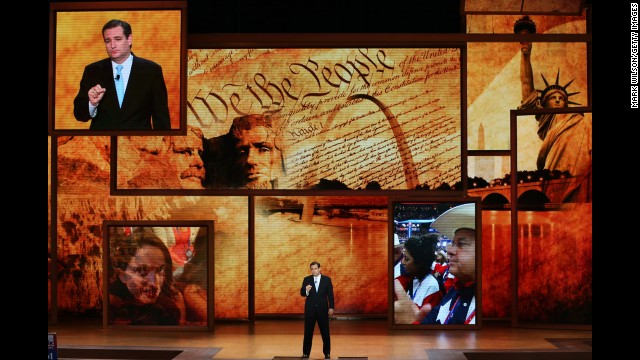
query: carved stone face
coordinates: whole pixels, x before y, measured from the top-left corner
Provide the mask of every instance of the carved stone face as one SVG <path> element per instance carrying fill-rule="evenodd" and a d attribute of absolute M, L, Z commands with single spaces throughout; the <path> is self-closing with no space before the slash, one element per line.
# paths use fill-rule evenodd
<path fill-rule="evenodd" d="M 234 136 L 236 139 L 235 149 L 237 154 L 236 165 L 242 176 L 243 183 L 242 187 L 256 189 L 271 188 L 272 173 L 274 153 L 274 133 L 270 128 L 263 126 L 255 126 L 248 129 L 240 129 L 234 132 Z"/>
<path fill-rule="evenodd" d="M 179 181 L 182 189 L 198 189 L 202 188 L 202 182 L 205 177 L 205 171 L 202 159 L 203 148 L 202 139 L 196 135 L 193 131 L 189 130 L 186 136 L 175 136 L 171 137 L 171 149 L 168 155 L 171 159 L 178 174 Z"/>
<path fill-rule="evenodd" d="M 167 152 L 169 148 L 169 137 L 155 136 L 132 136 L 119 138 L 118 151 L 118 183 L 120 187 L 131 188 L 178 188 L 180 185 L 173 171 L 167 167 L 168 163 Z"/>
<path fill-rule="evenodd" d="M 118 169 L 118 187 L 133 188 L 166 189 L 203 189 L 202 182 L 205 177 L 205 170 L 202 158 L 203 149 L 202 138 L 198 135 L 199 131 L 193 131 L 190 127 L 186 136 L 139 136 L 123 137 L 118 148 L 118 158 L 121 159 Z"/>

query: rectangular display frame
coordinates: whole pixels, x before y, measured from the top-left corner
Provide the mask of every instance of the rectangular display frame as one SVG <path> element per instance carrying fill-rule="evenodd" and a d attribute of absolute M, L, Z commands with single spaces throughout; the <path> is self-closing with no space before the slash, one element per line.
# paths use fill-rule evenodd
<path fill-rule="evenodd" d="M 183 0 L 171 1 L 136 1 L 114 2 L 50 2 L 49 54 L 48 113 L 48 135 L 161 135 L 165 134 L 178 135 L 186 133 L 186 111 L 185 102 L 187 83 L 186 79 L 187 29 L 186 25 L 187 15 L 187 2 Z M 94 31 L 99 34 L 101 25 L 120 13 L 131 13 L 148 11 L 150 15 L 156 11 L 179 11 L 180 24 L 171 31 L 179 36 L 175 41 L 179 49 L 177 56 L 163 53 L 163 48 L 175 51 L 175 47 L 155 46 L 147 50 L 150 54 L 155 54 L 166 60 L 169 66 L 163 66 L 163 73 L 169 97 L 169 111 L 173 118 L 178 116 L 177 129 L 173 120 L 171 130 L 97 130 L 83 129 L 84 126 L 63 128 L 56 120 L 56 92 L 61 93 L 65 103 L 71 104 L 71 110 L 68 115 L 73 118 L 73 102 L 84 66 L 107 56 L 103 49 L 100 50 L 100 57 L 89 59 L 81 65 L 72 61 L 59 65 L 57 60 L 58 42 L 62 43 L 63 39 L 58 39 L 58 15 L 74 15 L 79 12 L 85 12 L 94 16 L 104 13 L 105 18 Z M 132 36 L 134 40 L 142 38 L 141 34 L 145 31 L 145 36 L 158 32 L 166 31 L 166 25 L 160 21 L 156 24 L 136 26 L 132 24 Z M 78 83 L 62 83 L 56 76 L 57 67 L 72 67 L 68 70 L 78 74 Z M 103 48 L 102 45 L 89 42 L 81 46 Z M 69 36 L 69 44 L 76 40 Z M 142 51 L 139 44 L 135 49 Z M 82 53 L 81 49 L 76 49 L 78 53 Z M 149 60 L 158 61 L 155 57 Z M 81 123 L 73 119 L 73 123 Z M 146 26 L 150 29 L 141 28 Z"/>
<path fill-rule="evenodd" d="M 389 329 L 464 329 L 471 330 L 480 329 L 482 324 L 482 272 L 482 258 L 481 254 L 482 244 L 482 219 L 480 197 L 397 197 L 389 199 L 389 209 L 387 213 L 391 214 L 389 230 L 389 260 L 388 267 L 389 271 L 388 292 L 389 297 L 388 316 Z M 457 228 L 475 226 L 475 290 L 475 324 L 426 324 L 396 323 L 395 309 L 394 268 L 394 244 L 398 245 L 395 240 L 396 219 L 397 215 L 395 209 L 397 205 L 424 205 L 426 211 L 428 207 L 433 206 L 438 215 L 429 219 L 420 219 L 425 223 L 429 223 L 429 228 L 435 220 L 440 221 L 440 226 L 445 234 L 439 233 L 449 240 L 452 240 L 453 234 Z M 440 218 L 446 211 L 442 207 L 454 208 L 466 204 L 473 204 L 474 219 L 469 219 L 469 208 L 456 210 L 445 217 Z M 425 216 L 418 216 L 419 218 L 430 217 L 425 210 Z M 452 301 L 446 304 L 453 304 Z"/>
<path fill-rule="evenodd" d="M 369 67 L 376 61 L 374 54 L 381 49 L 406 49 L 407 56 L 416 53 L 436 53 L 442 50 L 455 50 L 454 56 L 459 60 L 459 67 L 454 74 L 460 91 L 456 95 L 459 99 L 452 100 L 456 107 L 455 115 L 451 121 L 456 128 L 455 134 L 447 135 L 445 145 L 429 145 L 426 141 L 423 146 L 432 146 L 434 160 L 426 159 L 430 153 L 415 148 L 412 155 L 418 159 L 414 162 L 422 167 L 413 169 L 407 165 L 402 151 L 394 150 L 401 154 L 403 167 L 399 168 L 398 175 L 402 176 L 403 170 L 408 180 L 397 187 L 381 185 L 381 189 L 365 188 L 367 181 L 375 180 L 379 182 L 387 181 L 388 177 L 371 179 L 364 175 L 362 183 L 350 182 L 348 187 L 334 186 L 341 184 L 330 183 L 339 181 L 343 175 L 347 177 L 353 175 L 354 169 L 346 168 L 340 173 L 324 177 L 319 174 L 318 180 L 327 179 L 327 183 L 318 182 L 315 187 L 307 184 L 298 186 L 298 179 L 303 177 L 306 170 L 305 166 L 298 166 L 298 172 L 292 171 L 290 166 L 284 170 L 287 177 L 286 183 L 290 186 L 282 185 L 284 181 L 279 181 L 271 188 L 248 188 L 229 186 L 216 186 L 197 188 L 182 188 L 178 185 L 167 185 L 159 181 L 155 185 L 151 178 L 147 182 L 139 181 L 145 185 L 129 185 L 130 178 L 125 176 L 131 176 L 128 161 L 132 164 L 138 162 L 136 155 L 130 160 L 125 160 L 131 155 L 124 155 L 125 150 L 121 143 L 122 139 L 114 139 L 113 144 L 111 175 L 111 195 L 130 195 L 134 194 L 157 195 L 191 194 L 196 195 L 271 195 L 275 194 L 284 195 L 299 195 L 306 194 L 311 191 L 321 193 L 325 192 L 340 193 L 347 195 L 355 194 L 353 190 L 358 190 L 358 194 L 367 195 L 396 195 L 401 192 L 409 194 L 413 193 L 422 195 L 427 194 L 437 196 L 441 195 L 456 196 L 463 195 L 466 191 L 466 142 L 466 111 L 462 110 L 466 108 L 466 48 L 463 42 L 456 40 L 447 40 L 439 42 L 431 36 L 399 34 L 385 34 L 381 37 L 374 34 L 356 34 L 352 37 L 338 37 L 333 34 L 305 34 L 305 36 L 297 36 L 303 34 L 256 34 L 252 36 L 245 34 L 232 34 L 222 37 L 218 33 L 200 37 L 196 35 L 189 37 L 189 57 L 193 57 L 192 62 L 195 56 L 191 51 L 206 50 L 237 52 L 242 50 L 271 49 L 275 51 L 289 51 L 293 54 L 315 51 L 318 55 L 330 54 L 330 51 L 342 51 L 346 54 L 352 54 L 345 60 L 344 56 L 338 60 L 355 65 L 359 62 Z M 254 102 L 273 107 L 277 102 L 276 96 L 286 96 L 283 90 L 275 91 L 277 79 L 269 80 L 268 89 L 272 94 L 265 95 L 263 90 L 258 91 L 253 89 L 257 84 L 246 84 L 248 88 L 240 87 L 232 81 L 229 73 L 229 85 L 225 88 L 240 89 L 231 91 L 231 98 L 227 99 L 222 95 L 217 95 L 213 89 L 209 89 L 208 95 L 199 93 L 194 89 L 190 89 L 186 100 L 189 122 L 188 127 L 197 126 L 211 122 L 224 122 L 224 132 L 228 131 L 233 117 L 231 113 L 240 95 L 245 103 L 251 96 Z M 406 101 L 411 110 L 428 120 L 436 122 L 427 117 L 432 116 L 439 122 L 448 123 L 450 122 L 437 118 L 436 114 L 423 116 L 423 112 L 432 111 L 428 108 L 436 105 L 432 104 L 423 104 L 415 97 L 410 101 Z M 290 75 L 292 76 L 305 77 L 305 81 L 315 76 L 322 80 L 322 66 L 316 71 L 319 75 L 313 74 L 313 76 L 298 63 Z M 223 119 L 209 119 L 213 116 L 209 114 L 214 103 L 227 108 L 230 114 Z M 379 116 L 384 112 L 389 121 L 397 116 L 401 119 L 404 113 L 398 112 L 393 116 L 384 104 L 377 104 L 381 107 Z M 193 115 L 195 101 L 210 118 L 202 119 L 203 113 L 198 116 Z M 217 172 L 228 167 L 222 166 L 208 166 L 205 160 L 205 168 L 209 169 L 213 175 L 217 176 Z M 204 139 L 209 140 L 221 137 L 217 132 L 208 135 L 207 130 L 203 127 Z M 416 83 L 415 79 L 423 73 L 421 73 L 410 77 L 405 83 L 398 85 L 402 87 Z M 396 61 L 396 73 L 395 77 L 399 78 L 401 73 L 399 65 L 401 59 Z M 407 134 L 403 136 L 411 137 L 412 146 L 416 146 L 416 134 Z M 415 173 L 420 175 L 420 179 L 411 179 L 407 174 Z M 371 165 L 372 169 L 367 169 L 365 164 L 365 168 L 358 170 L 358 174 L 365 170 L 372 172 L 375 164 Z M 370 99 L 360 98 L 355 100 L 368 104 Z M 255 81 L 260 81 L 264 76 L 257 72 Z M 451 150 L 448 141 L 453 140 L 456 148 Z M 358 160 L 353 157 L 347 156 L 345 162 Z M 193 75 L 188 78 L 189 87 L 194 86 L 192 82 Z M 353 73 L 354 83 L 359 75 L 351 68 Z M 404 114 L 404 122 L 408 121 L 412 115 Z M 452 158 L 444 158 L 442 154 L 445 150 Z M 390 167 L 377 165 L 376 171 Z M 446 64 L 448 53 L 444 55 L 440 54 Z M 401 149 L 399 137 L 395 136 L 399 149 Z M 431 175 L 431 171 L 440 172 L 439 175 Z M 260 101 L 255 99 L 260 96 L 266 97 Z M 336 69 L 345 65 L 336 63 Z M 399 126 L 390 126 L 395 132 Z M 455 179 L 451 181 L 440 181 L 440 179 L 451 179 Z M 431 161 L 434 165 L 428 165 L 426 161 Z M 442 62 L 438 62 L 438 66 L 443 67 Z M 387 140 L 392 143 L 393 136 Z M 369 61 L 364 55 L 369 54 Z M 428 181 L 430 187 L 424 186 Z M 362 161 L 354 163 L 362 165 Z M 205 65 L 198 68 L 199 72 Z M 255 56 L 255 52 L 248 55 Z M 330 87 L 324 83 L 323 87 Z M 446 165 L 447 169 L 440 169 Z M 326 115 L 327 119 L 333 117 Z M 147 156 L 142 153 L 140 157 Z M 196 65 L 201 65 L 199 60 Z M 337 58 L 331 61 L 337 62 Z M 374 72 L 373 67 L 369 71 Z M 349 116 L 355 116 L 349 112 Z M 433 126 L 434 132 L 437 126 Z M 375 138 L 368 141 L 373 142 Z M 289 102 L 294 101 L 288 98 Z M 305 71 L 304 75 L 300 71 Z M 201 123 L 196 124 L 196 120 Z M 206 153 L 206 143 L 204 151 Z M 376 104 L 375 100 L 371 103 Z M 313 140 L 304 140 L 308 142 Z M 355 55 L 359 56 L 354 59 Z M 332 121 L 322 118 L 323 120 Z M 312 146 L 304 144 L 308 147 Z M 445 164 L 441 164 L 444 160 Z"/>
<path fill-rule="evenodd" d="M 130 330 L 151 330 L 174 331 L 212 331 L 214 326 L 214 316 L 215 318 L 214 306 L 214 222 L 206 220 L 130 220 L 123 221 L 109 220 L 104 220 L 102 228 L 103 236 L 103 325 L 104 329 Z M 118 227 L 194 227 L 207 228 L 206 243 L 207 309 L 207 316 L 206 325 L 118 325 L 110 324 L 110 298 L 109 294 L 111 263 L 111 233 L 110 229 Z"/>

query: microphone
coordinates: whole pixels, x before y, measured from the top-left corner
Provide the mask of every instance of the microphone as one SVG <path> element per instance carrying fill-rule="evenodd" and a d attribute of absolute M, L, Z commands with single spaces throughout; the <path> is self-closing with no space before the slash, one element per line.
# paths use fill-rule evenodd
<path fill-rule="evenodd" d="M 119 81 L 120 77 L 119 73 L 117 76 L 116 74 L 115 80 L 118 81 Z"/>

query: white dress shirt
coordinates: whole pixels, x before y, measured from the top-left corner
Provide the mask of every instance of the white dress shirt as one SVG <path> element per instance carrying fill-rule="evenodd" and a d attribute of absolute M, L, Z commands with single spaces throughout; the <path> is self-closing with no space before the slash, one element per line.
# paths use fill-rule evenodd
<path fill-rule="evenodd" d="M 123 67 L 121 71 L 121 75 L 123 82 L 123 87 L 125 91 L 125 94 L 132 66 L 133 59 L 133 55 L 132 54 L 122 63 Z M 93 106 L 89 101 L 89 113 L 92 118 L 97 115 L 97 106 Z M 119 65 L 111 60 L 114 82 L 117 75 L 116 65 Z"/>

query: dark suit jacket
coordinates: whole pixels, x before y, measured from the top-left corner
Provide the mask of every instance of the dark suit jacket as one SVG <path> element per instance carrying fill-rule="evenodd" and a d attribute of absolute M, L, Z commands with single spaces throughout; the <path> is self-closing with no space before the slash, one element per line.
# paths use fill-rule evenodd
<path fill-rule="evenodd" d="M 121 109 L 118 103 L 111 62 L 109 58 L 90 64 L 86 66 L 80 83 L 80 89 L 74 101 L 74 115 L 77 120 L 85 122 L 91 120 L 90 130 L 151 130 L 153 125 L 153 130 L 165 130 L 171 128 L 168 104 L 168 97 L 161 66 L 152 61 L 135 56 L 134 57 Z M 89 113 L 89 102 L 88 93 L 89 89 L 98 84 L 107 90 L 97 108 L 97 116 L 92 119 Z"/>
<path fill-rule="evenodd" d="M 318 289 L 316 293 L 313 275 L 310 275 L 304 278 L 300 293 L 301 295 L 306 297 L 305 304 L 305 315 L 310 313 L 317 309 L 320 313 L 328 316 L 328 308 L 334 308 L 334 300 L 333 287 L 330 276 L 322 275 Z M 312 285 L 312 288 L 309 293 L 309 296 L 306 296 L 306 285 Z"/>

